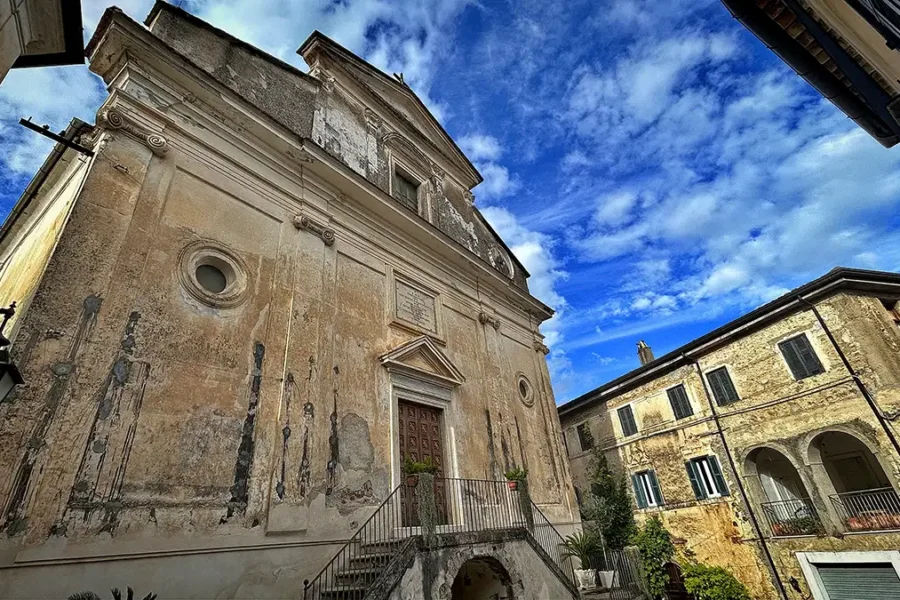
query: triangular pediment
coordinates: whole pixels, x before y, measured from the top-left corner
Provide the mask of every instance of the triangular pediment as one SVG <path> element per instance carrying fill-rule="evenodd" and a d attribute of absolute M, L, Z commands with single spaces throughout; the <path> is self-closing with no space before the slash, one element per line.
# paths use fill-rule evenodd
<path fill-rule="evenodd" d="M 338 70 L 344 71 L 359 86 L 378 99 L 388 111 L 392 111 L 401 119 L 405 121 L 442 154 L 471 178 L 470 186 L 479 184 L 483 179 L 474 166 L 410 87 L 366 62 L 321 33 L 315 31 L 298 51 L 311 67 L 318 62 L 323 63 L 336 78 L 341 79 Z"/>
<path fill-rule="evenodd" d="M 466 380 L 461 373 L 430 337 L 422 336 L 403 344 L 381 357 L 381 362 L 389 371 L 402 373 L 409 376 L 427 380 L 455 388 Z"/>

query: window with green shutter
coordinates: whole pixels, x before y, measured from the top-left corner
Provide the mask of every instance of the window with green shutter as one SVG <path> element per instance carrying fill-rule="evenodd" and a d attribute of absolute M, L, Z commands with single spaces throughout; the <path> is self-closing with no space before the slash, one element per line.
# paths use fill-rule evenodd
<path fill-rule="evenodd" d="M 676 421 L 685 418 L 694 414 L 684 386 L 683 384 L 666 390 Z"/>
<path fill-rule="evenodd" d="M 707 378 L 710 388 L 718 406 L 724 406 L 738 401 L 739 398 L 728 371 L 726 367 L 721 367 L 707 373 Z"/>
<path fill-rule="evenodd" d="M 418 213 L 418 185 L 398 172 L 394 172 L 392 189 L 394 198 L 401 204 L 414 212 Z"/>
<path fill-rule="evenodd" d="M 623 435 L 627 437 L 636 434 L 638 430 L 636 424 L 631 405 L 629 405 L 619 408 L 617 412 L 623 433 Z"/>
<path fill-rule="evenodd" d="M 651 508 L 664 505 L 664 501 L 658 481 L 654 470 L 652 469 L 633 474 L 632 477 L 636 501 L 638 508 Z"/>
<path fill-rule="evenodd" d="M 779 343 L 778 345 L 795 379 L 800 380 L 818 374 L 823 373 L 824 369 L 805 334 L 801 334 Z"/>
<path fill-rule="evenodd" d="M 729 492 L 716 457 L 711 455 L 692 459 L 686 463 L 686 467 L 689 479 L 696 498 L 700 500 L 728 496 Z"/>

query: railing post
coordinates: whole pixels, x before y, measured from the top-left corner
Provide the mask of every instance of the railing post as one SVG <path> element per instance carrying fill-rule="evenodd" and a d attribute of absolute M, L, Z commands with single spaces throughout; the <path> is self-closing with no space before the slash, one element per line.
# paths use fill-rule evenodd
<path fill-rule="evenodd" d="M 528 531 L 532 533 L 534 532 L 534 516 L 531 508 L 532 504 L 527 479 L 523 479 L 518 482 L 517 489 L 520 509 L 525 520 L 525 524 Z"/>
<path fill-rule="evenodd" d="M 437 522 L 437 508 L 436 504 L 434 475 L 430 473 L 420 473 L 418 476 L 418 483 L 415 489 L 418 502 L 418 515 L 424 542 L 427 547 L 431 547 L 436 546 L 437 538 L 436 532 Z"/>

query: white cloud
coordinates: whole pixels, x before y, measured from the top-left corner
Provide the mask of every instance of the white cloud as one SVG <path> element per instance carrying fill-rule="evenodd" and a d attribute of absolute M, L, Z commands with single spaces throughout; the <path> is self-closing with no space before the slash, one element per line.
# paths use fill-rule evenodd
<path fill-rule="evenodd" d="M 461 138 L 457 141 L 459 147 L 470 160 L 475 161 L 495 161 L 499 159 L 502 154 L 502 149 L 498 141 L 495 137 L 488 135 L 474 133 L 466 135 Z"/>
<path fill-rule="evenodd" d="M 618 193 L 605 196 L 599 201 L 599 205 L 594 215 L 594 220 L 599 226 L 616 225 L 620 225 L 628 221 L 631 214 L 632 208 L 637 204 L 637 195 L 629 191 L 624 191 Z"/>

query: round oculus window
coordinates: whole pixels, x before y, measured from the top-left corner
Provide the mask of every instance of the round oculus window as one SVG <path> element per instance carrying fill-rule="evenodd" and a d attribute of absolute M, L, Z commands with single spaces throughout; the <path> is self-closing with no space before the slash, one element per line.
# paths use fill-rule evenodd
<path fill-rule="evenodd" d="M 206 304 L 221 308 L 234 306 L 242 302 L 246 295 L 248 287 L 246 267 L 238 255 L 223 245 L 209 240 L 198 240 L 191 243 L 182 251 L 179 274 L 182 285 L 194 298 Z"/>
<path fill-rule="evenodd" d="M 533 389 L 528 379 L 521 372 L 517 377 L 517 383 L 518 393 L 522 402 L 528 406 L 532 406 L 534 401 L 533 394 Z"/>
<path fill-rule="evenodd" d="M 203 288 L 212 293 L 218 294 L 225 290 L 227 285 L 227 277 L 220 269 L 212 265 L 206 264 L 202 264 L 197 267 L 195 274 L 197 281 Z"/>

